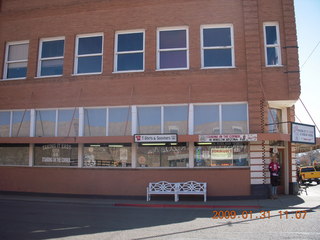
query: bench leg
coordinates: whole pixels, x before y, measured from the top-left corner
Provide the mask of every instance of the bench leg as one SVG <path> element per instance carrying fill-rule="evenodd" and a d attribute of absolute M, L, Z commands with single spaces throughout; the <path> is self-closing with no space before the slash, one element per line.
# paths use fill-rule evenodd
<path fill-rule="evenodd" d="M 207 200 L 206 193 L 204 196 L 204 202 L 208 201 Z"/>
<path fill-rule="evenodd" d="M 176 202 L 180 201 L 179 200 L 179 198 L 178 194 L 176 194 L 174 195 L 175 201 Z"/>

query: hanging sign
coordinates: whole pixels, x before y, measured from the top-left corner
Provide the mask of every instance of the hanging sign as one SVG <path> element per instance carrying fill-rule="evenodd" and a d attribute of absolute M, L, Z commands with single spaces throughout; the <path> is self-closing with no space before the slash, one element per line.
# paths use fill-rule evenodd
<path fill-rule="evenodd" d="M 134 142 L 137 143 L 173 143 L 178 142 L 178 138 L 177 134 L 158 134 L 160 135 L 154 134 L 135 134 L 134 137 Z"/>
<path fill-rule="evenodd" d="M 257 141 L 257 134 L 230 134 L 226 135 L 199 135 L 199 142 L 242 142 Z"/>
<path fill-rule="evenodd" d="M 302 124 L 293 122 L 291 124 L 291 142 L 297 143 L 310 144 L 315 144 L 316 142 L 315 126 L 313 125 Z"/>

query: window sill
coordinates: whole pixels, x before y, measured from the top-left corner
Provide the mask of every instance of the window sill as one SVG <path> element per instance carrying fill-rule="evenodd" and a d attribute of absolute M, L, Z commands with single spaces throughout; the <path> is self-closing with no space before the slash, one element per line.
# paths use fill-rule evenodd
<path fill-rule="evenodd" d="M 39 76 L 35 77 L 35 79 L 48 78 L 62 77 L 64 75 L 51 75 L 49 76 Z"/>
<path fill-rule="evenodd" d="M 234 66 L 223 66 L 219 67 L 201 67 L 201 70 L 211 70 L 214 69 L 212 70 L 217 69 L 235 69 L 238 67 Z"/>
<path fill-rule="evenodd" d="M 1 79 L 0 81 L 11 81 L 20 80 L 24 80 L 27 78 L 25 77 L 21 78 L 11 78 Z"/>
<path fill-rule="evenodd" d="M 181 71 L 190 70 L 190 68 L 171 68 L 173 69 L 170 68 L 168 69 L 156 69 L 157 72 L 166 71 Z"/>
<path fill-rule="evenodd" d="M 113 71 L 112 74 L 116 74 L 127 73 L 140 73 L 146 71 L 144 69 L 142 70 L 135 70 L 121 71 Z"/>
<path fill-rule="evenodd" d="M 84 76 L 97 75 L 101 75 L 102 73 L 103 72 L 99 72 L 95 73 L 87 73 L 75 74 L 70 75 L 72 76 Z"/>

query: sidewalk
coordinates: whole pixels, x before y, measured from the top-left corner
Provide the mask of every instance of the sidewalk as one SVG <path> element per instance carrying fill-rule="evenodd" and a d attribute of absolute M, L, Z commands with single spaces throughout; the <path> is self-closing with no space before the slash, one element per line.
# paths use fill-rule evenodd
<path fill-rule="evenodd" d="M 121 199 L 112 199 L 101 197 L 95 197 L 57 196 L 47 196 L 31 194 L 16 194 L 0 193 L 0 200 L 15 201 L 45 202 L 56 203 L 86 204 L 101 205 L 105 205 L 113 207 L 137 207 L 160 208 L 196 208 L 219 209 L 226 210 L 231 209 L 262 210 L 285 209 L 287 210 L 292 209 L 296 210 L 303 209 L 314 209 L 320 207 L 320 198 L 316 195 L 308 195 L 304 194 L 296 196 L 292 195 L 282 195 L 277 199 L 273 200 L 269 199 L 234 200 L 210 200 L 206 202 L 195 200 L 196 201 L 188 200 L 180 200 L 179 202 L 169 201 L 170 198 L 163 200 L 157 200 L 157 198 L 148 202 L 145 200 Z"/>

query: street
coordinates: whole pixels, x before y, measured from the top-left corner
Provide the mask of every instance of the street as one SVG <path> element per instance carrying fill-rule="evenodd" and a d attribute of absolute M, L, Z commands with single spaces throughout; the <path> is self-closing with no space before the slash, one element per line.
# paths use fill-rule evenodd
<path fill-rule="evenodd" d="M 319 222 L 320 202 L 320 185 L 314 185 L 308 187 L 308 196 L 304 193 L 300 196 L 281 196 L 279 200 L 242 200 L 230 202 L 226 201 L 211 201 L 210 204 L 218 206 L 224 204 L 223 208 L 210 208 L 134 207 L 127 207 L 115 206 L 116 200 L 103 200 L 97 201 L 93 199 L 84 201 L 76 201 L 68 200 L 58 201 L 46 198 L 36 197 L 26 199 L 22 196 L 14 197 L 0 195 L 0 239 L 80 239 L 134 239 L 138 240 L 149 239 L 273 239 L 320 239 L 320 226 Z M 262 207 L 258 209 L 235 208 L 232 206 L 241 204 L 251 205 L 258 204 Z M 230 208 L 225 208 L 226 204 L 230 204 Z M 168 201 L 162 202 L 163 204 L 172 203 Z M 147 203 L 141 199 L 140 203 Z M 201 201 L 195 204 L 202 205 Z M 131 202 L 129 199 L 123 202 Z"/>

